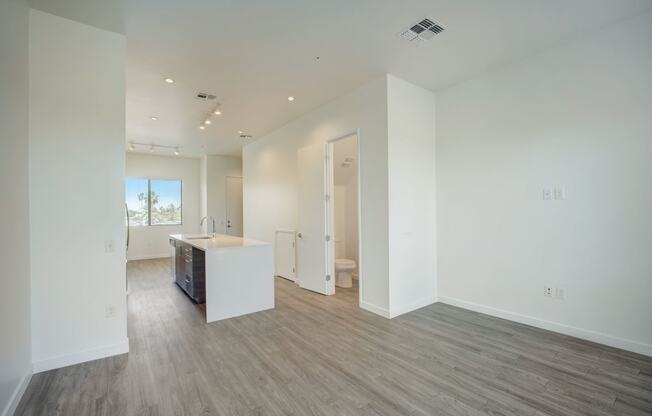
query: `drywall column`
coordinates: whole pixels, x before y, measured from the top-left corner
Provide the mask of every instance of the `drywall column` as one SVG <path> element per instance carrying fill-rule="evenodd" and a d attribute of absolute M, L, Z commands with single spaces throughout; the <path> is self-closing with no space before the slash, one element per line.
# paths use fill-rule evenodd
<path fill-rule="evenodd" d="M 0 1 L 0 115 L 0 191 L 2 202 L 2 214 L 0 218 L 0 227 L 2 234 L 0 241 L 0 263 L 2 267 L 0 280 L 0 416 L 12 414 L 31 375 L 30 304 L 28 157 L 28 25 L 29 9 L 26 1 L 20 0 Z"/>
<path fill-rule="evenodd" d="M 30 10 L 30 104 L 29 191 L 30 203 L 32 348 L 35 371 L 41 371 L 128 351 L 126 316 L 124 179 L 125 169 L 125 76 L 126 48 L 124 36 L 37 11 Z"/>
<path fill-rule="evenodd" d="M 433 303 L 437 301 L 435 225 L 435 97 L 433 92 L 388 75 L 387 80 L 388 156 L 389 292 L 389 310 L 391 318 Z"/>

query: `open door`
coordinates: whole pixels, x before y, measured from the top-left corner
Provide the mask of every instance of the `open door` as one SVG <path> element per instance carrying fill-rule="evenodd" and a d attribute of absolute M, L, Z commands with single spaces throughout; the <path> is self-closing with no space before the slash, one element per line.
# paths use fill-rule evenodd
<path fill-rule="evenodd" d="M 318 144 L 298 150 L 298 219 L 297 242 L 297 279 L 300 287 L 323 294 L 329 294 L 327 276 L 326 251 L 326 200 L 325 196 L 326 186 L 326 166 L 327 144 Z"/>

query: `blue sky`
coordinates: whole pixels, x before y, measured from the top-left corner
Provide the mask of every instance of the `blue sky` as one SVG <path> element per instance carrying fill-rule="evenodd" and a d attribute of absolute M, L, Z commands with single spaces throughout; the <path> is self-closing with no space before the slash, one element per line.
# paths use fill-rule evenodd
<path fill-rule="evenodd" d="M 152 192 L 155 192 L 159 197 L 159 202 L 161 205 L 166 206 L 172 203 L 178 204 L 181 194 L 181 181 L 177 180 L 158 180 L 152 179 L 151 184 Z M 141 178 L 131 178 L 127 177 L 125 183 L 126 201 L 128 205 L 129 209 L 137 209 L 139 204 L 138 198 L 138 194 L 142 192 L 147 193 L 147 179 Z"/>

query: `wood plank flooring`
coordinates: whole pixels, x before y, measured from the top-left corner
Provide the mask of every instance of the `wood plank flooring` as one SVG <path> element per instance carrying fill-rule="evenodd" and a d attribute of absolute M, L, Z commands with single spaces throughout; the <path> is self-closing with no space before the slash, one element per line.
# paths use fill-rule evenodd
<path fill-rule="evenodd" d="M 652 359 L 634 354 L 441 304 L 433 305 L 389 321 L 357 308 L 357 289 L 339 290 L 336 296 L 326 297 L 305 291 L 282 279 L 276 281 L 276 309 L 206 325 L 203 309 L 192 303 L 170 280 L 167 259 L 130 262 L 129 329 L 130 353 L 34 375 L 18 409 L 16 415 L 374 415 L 471 415 L 541 415 L 652 415 Z"/>

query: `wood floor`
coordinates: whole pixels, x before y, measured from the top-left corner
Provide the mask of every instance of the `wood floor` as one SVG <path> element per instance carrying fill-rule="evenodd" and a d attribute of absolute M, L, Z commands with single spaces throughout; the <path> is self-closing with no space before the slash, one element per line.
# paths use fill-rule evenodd
<path fill-rule="evenodd" d="M 304 291 L 282 278 L 276 281 L 276 309 L 206 325 L 202 311 L 170 282 L 167 260 L 130 262 L 129 331 L 131 353 L 34 375 L 17 411 L 17 415 L 462 415 L 652 415 L 652 359 L 438 303 L 389 321 L 357 308 L 357 289 L 339 290 L 336 296 L 327 297 Z"/>

